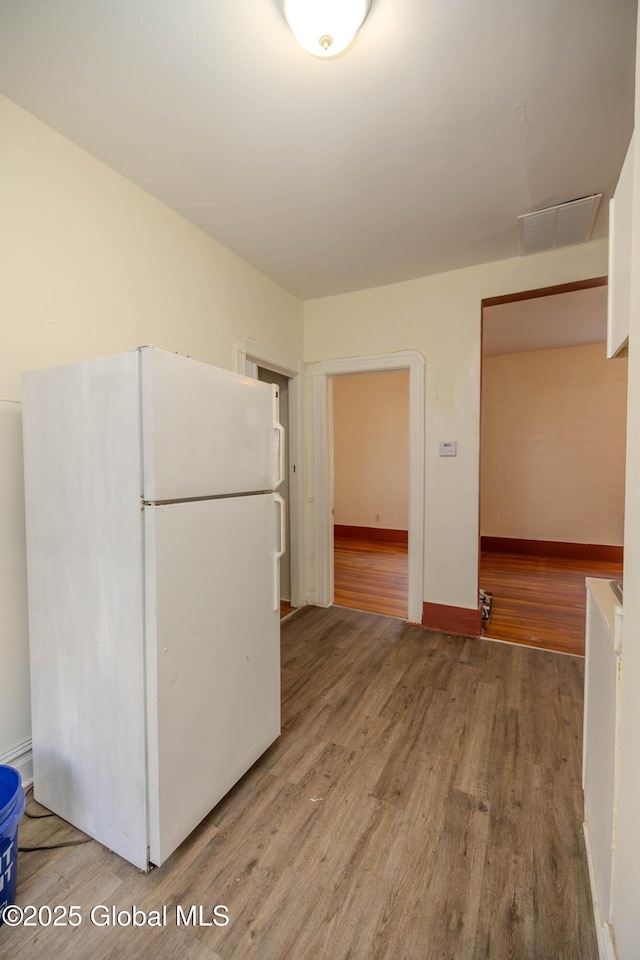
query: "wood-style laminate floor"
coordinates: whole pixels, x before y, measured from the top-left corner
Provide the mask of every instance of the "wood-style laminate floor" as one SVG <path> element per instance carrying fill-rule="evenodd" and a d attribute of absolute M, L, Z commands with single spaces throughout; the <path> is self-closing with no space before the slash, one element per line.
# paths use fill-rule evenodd
<path fill-rule="evenodd" d="M 394 620 L 344 609 L 306 607 L 282 626 L 283 735 L 162 868 L 145 875 L 96 844 L 19 855 L 19 905 L 79 905 L 83 919 L 80 927 L 0 928 L 0 954 L 12 960 L 277 960 L 594 960 L 597 954 L 582 833 L 582 806 L 580 781 L 583 661 L 525 647 L 442 636 Z M 96 904 L 153 911 L 168 905 L 167 927 L 116 928 L 92 926 L 89 909 Z M 78 834 L 54 818 L 22 821 L 21 844 L 57 842 Z M 230 921 L 226 928 L 175 926 L 176 905 L 186 910 L 200 904 L 207 921 L 215 904 L 227 905 Z M 197 769 L 185 789 L 197 789 Z"/>
<path fill-rule="evenodd" d="M 406 544 L 334 537 L 334 598 L 337 605 L 359 610 L 406 618 L 408 611 L 408 552 Z"/>
<path fill-rule="evenodd" d="M 585 647 L 586 577 L 601 577 L 607 579 L 622 579 L 622 565 L 615 563 L 482 552 L 480 564 L 480 586 L 493 594 L 491 618 L 484 632 L 490 637 L 583 656 Z"/>

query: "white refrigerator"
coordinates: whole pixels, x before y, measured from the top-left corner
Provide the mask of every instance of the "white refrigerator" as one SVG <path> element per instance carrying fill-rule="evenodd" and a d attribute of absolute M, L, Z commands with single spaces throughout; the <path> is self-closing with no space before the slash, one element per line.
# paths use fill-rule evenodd
<path fill-rule="evenodd" d="M 280 686 L 278 561 L 284 542 L 284 505 L 275 490 L 282 482 L 283 432 L 277 418 L 277 388 L 149 346 L 126 354 L 22 375 L 32 707 L 34 790 L 35 799 L 138 867 L 160 866 L 280 734 Z"/>

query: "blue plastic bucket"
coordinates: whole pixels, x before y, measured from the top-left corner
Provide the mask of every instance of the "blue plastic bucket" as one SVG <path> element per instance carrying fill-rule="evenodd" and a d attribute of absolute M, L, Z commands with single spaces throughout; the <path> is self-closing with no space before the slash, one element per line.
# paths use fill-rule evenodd
<path fill-rule="evenodd" d="M 15 902 L 17 882 L 18 839 L 18 825 L 25 809 L 25 797 L 19 772 L 12 767 L 0 765 L 0 926 L 3 921 L 3 914 L 5 907 Z"/>

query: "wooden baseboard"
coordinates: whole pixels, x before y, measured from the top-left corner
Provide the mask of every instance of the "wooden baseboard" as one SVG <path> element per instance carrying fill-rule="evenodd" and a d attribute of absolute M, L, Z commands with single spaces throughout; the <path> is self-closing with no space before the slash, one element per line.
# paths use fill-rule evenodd
<path fill-rule="evenodd" d="M 375 528 L 362 526 L 334 524 L 334 536 L 343 538 L 368 540 L 380 542 L 391 542 L 408 544 L 408 530 L 403 530 L 380 528 Z"/>
<path fill-rule="evenodd" d="M 423 608 L 422 626 L 429 629 L 447 633 L 473 637 L 481 636 L 481 611 L 477 609 L 464 608 L 425 602 Z"/>
<path fill-rule="evenodd" d="M 518 554 L 532 556 L 555 557 L 570 559 L 588 560 L 623 563 L 623 546 L 578 543 L 481 536 L 481 548 L 484 552 Z"/>

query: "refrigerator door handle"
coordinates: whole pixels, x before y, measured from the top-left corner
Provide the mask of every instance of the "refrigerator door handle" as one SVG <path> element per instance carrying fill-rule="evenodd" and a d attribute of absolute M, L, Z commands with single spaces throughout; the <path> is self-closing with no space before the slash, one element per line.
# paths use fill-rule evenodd
<path fill-rule="evenodd" d="M 273 486 L 274 490 L 278 489 L 284 482 L 285 478 L 285 432 L 284 428 L 279 421 L 279 391 L 275 383 L 273 386 L 273 422 L 274 430 L 278 432 L 279 444 L 278 477 Z"/>
<path fill-rule="evenodd" d="M 279 474 L 278 478 L 274 484 L 274 489 L 278 489 L 284 482 L 285 478 L 285 431 L 283 426 L 279 422 L 274 425 L 274 429 L 278 432 L 279 438 Z"/>
<path fill-rule="evenodd" d="M 273 495 L 275 501 L 279 504 L 280 510 L 280 549 L 274 555 L 274 611 L 278 611 L 280 606 L 279 585 L 279 560 L 285 554 L 286 538 L 286 505 L 284 500 L 279 494 L 275 493 Z"/>

